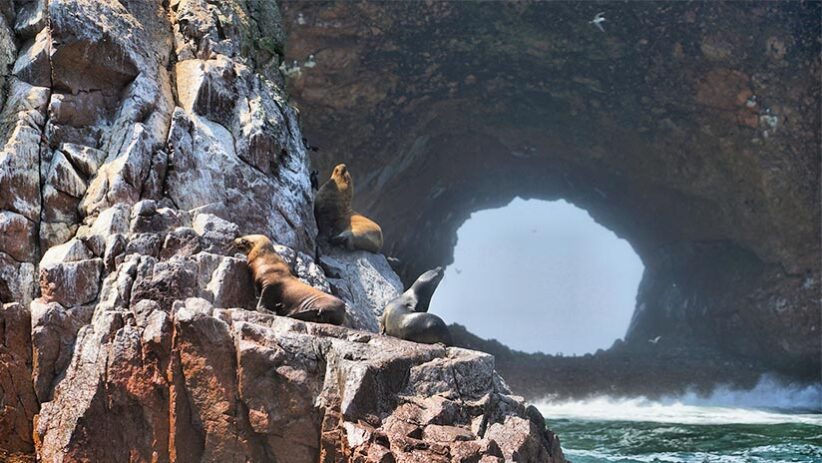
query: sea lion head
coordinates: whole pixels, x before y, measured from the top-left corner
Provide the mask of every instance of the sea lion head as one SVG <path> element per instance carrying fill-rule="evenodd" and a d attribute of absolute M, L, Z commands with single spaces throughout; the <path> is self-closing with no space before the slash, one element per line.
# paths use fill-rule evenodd
<path fill-rule="evenodd" d="M 341 163 L 334 167 L 331 178 L 336 184 L 341 191 L 350 187 L 352 183 L 352 179 L 349 171 L 344 163 Z"/>
<path fill-rule="evenodd" d="M 411 287 L 410 290 L 415 293 L 417 300 L 417 311 L 427 311 L 434 292 L 438 286 L 444 275 L 443 267 L 437 267 L 421 274 Z"/>
<path fill-rule="evenodd" d="M 436 287 L 444 276 L 444 272 L 442 266 L 437 267 L 432 269 L 425 272 L 419 276 L 416 282 L 426 286 L 431 285 Z"/>
<path fill-rule="evenodd" d="M 249 255 L 253 249 L 264 247 L 271 246 L 271 242 L 269 238 L 263 235 L 246 235 L 235 239 L 232 243 L 232 249 L 241 252 L 246 255 Z"/>

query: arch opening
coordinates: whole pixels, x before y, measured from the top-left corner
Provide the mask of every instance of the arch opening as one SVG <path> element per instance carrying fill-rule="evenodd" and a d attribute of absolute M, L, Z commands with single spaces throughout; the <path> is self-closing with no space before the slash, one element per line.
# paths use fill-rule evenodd
<path fill-rule="evenodd" d="M 432 301 L 432 309 L 448 323 L 459 323 L 478 336 L 499 341 L 513 349 L 533 353 L 580 355 L 607 348 L 624 336 L 634 311 L 637 289 L 644 270 L 642 262 L 629 243 L 594 221 L 586 211 L 564 201 L 525 200 L 516 198 L 504 207 L 477 211 L 459 228 L 453 263 L 446 268 L 445 276 Z"/>

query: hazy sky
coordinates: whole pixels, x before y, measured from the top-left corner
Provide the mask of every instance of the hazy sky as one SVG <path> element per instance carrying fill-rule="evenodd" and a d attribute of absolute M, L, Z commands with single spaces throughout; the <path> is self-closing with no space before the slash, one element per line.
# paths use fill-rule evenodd
<path fill-rule="evenodd" d="M 593 221 L 587 212 L 564 201 L 527 201 L 517 198 L 506 207 L 476 212 L 459 230 L 454 263 L 446 269 L 445 276 L 433 298 L 429 311 L 440 315 L 447 323 L 458 322 L 483 338 L 494 338 L 515 349 L 531 352 L 582 354 L 609 347 L 615 339 L 623 337 L 633 312 L 637 289 L 644 267 L 628 243 Z"/>

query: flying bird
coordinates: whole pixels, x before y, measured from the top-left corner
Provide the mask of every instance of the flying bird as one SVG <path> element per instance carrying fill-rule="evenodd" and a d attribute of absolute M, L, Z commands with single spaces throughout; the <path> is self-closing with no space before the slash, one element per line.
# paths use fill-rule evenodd
<path fill-rule="evenodd" d="M 658 336 L 652 339 L 649 339 L 648 342 L 652 344 L 656 344 L 660 341 L 661 337 L 662 336 Z"/>
<path fill-rule="evenodd" d="M 601 23 L 606 21 L 606 18 L 604 16 L 604 12 L 600 12 L 595 15 L 595 16 L 589 23 L 593 24 L 603 32 L 606 32 L 601 24 Z"/>

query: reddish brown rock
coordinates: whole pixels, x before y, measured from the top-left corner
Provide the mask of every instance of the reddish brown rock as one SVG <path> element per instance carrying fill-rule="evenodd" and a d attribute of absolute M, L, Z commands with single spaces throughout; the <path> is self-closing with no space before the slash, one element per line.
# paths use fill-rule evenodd
<path fill-rule="evenodd" d="M 79 329 L 90 321 L 92 313 L 92 307 L 84 306 L 66 308 L 55 302 L 47 302 L 43 299 L 37 299 L 30 304 L 31 317 L 32 359 L 32 379 L 38 400 L 42 403 L 51 400 L 55 385 L 54 380 L 64 373 L 70 362 L 74 351 L 74 345 Z"/>
<path fill-rule="evenodd" d="M 0 380 L 0 442 L 0 459 L 11 461 L 33 461 L 34 449 L 32 437 L 32 421 L 39 407 L 32 382 L 32 353 L 29 327 L 31 322 L 28 311 L 18 303 L 0 305 Z"/>

